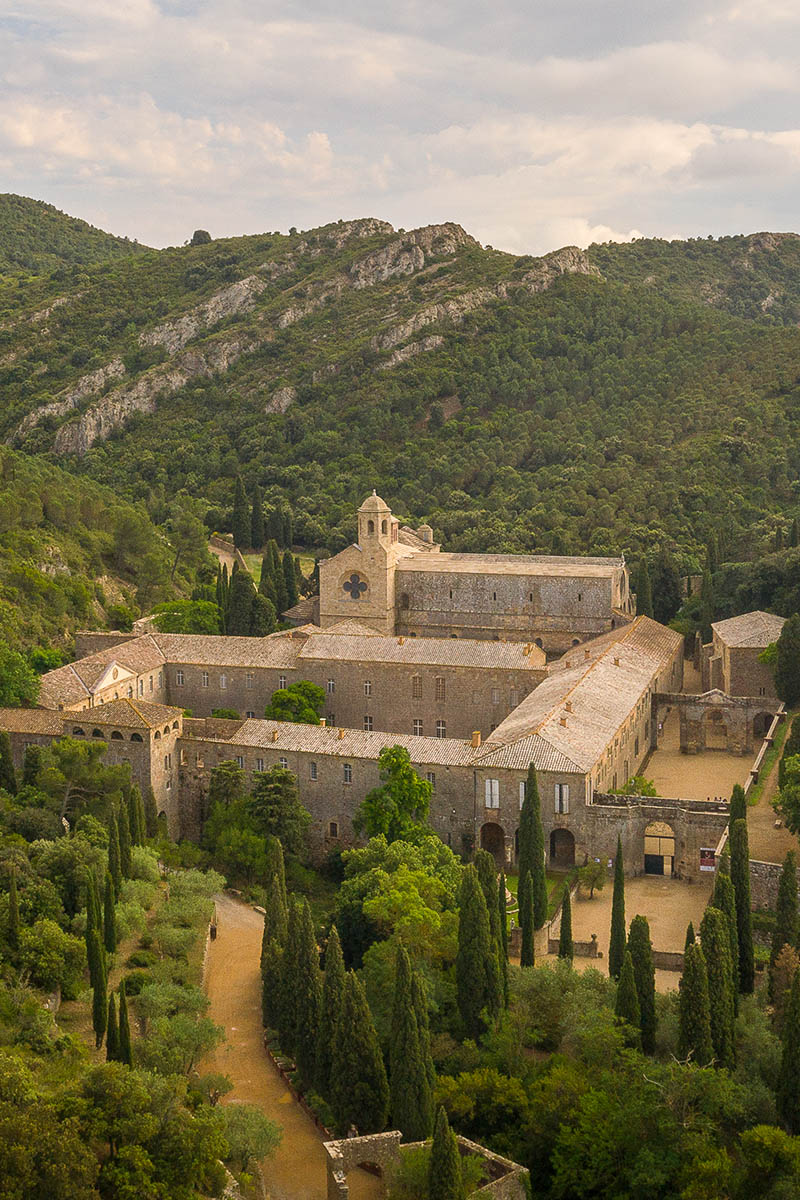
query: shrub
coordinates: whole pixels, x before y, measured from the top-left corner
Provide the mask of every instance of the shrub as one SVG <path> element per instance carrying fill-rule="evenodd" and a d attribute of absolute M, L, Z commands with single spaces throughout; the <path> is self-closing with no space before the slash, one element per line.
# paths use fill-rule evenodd
<path fill-rule="evenodd" d="M 138 996 L 142 990 L 144 988 L 153 982 L 153 978 L 149 970 L 142 969 L 129 972 L 124 978 L 126 995 L 129 997 L 134 996 Z"/>

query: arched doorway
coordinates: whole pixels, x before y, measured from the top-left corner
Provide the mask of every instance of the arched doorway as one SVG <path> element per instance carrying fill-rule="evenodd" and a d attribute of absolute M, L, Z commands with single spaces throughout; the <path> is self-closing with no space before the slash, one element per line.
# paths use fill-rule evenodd
<path fill-rule="evenodd" d="M 506 858 L 505 836 L 503 828 L 498 824 L 490 821 L 482 826 L 480 833 L 480 848 L 492 854 L 500 867 L 505 866 Z"/>
<path fill-rule="evenodd" d="M 755 741 L 761 740 L 765 737 L 771 726 L 773 719 L 773 714 L 768 712 L 760 712 L 753 718 L 753 733 Z"/>
<path fill-rule="evenodd" d="M 552 831 L 550 837 L 550 865 L 557 869 L 569 869 L 575 865 L 575 840 L 573 835 L 568 829 L 558 828 Z"/>
<path fill-rule="evenodd" d="M 726 714 L 718 709 L 709 709 L 705 715 L 705 748 L 727 750 L 727 732 Z"/>
<path fill-rule="evenodd" d="M 664 822 L 653 822 L 645 829 L 644 844 L 644 870 L 646 874 L 656 875 L 671 876 L 673 872 L 675 849 L 675 841 L 674 832 L 670 826 Z"/>

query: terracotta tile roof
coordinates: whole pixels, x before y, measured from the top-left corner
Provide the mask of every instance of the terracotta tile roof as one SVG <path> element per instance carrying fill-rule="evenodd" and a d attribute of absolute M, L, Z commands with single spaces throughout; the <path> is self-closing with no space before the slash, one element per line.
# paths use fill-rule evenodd
<path fill-rule="evenodd" d="M 763 611 L 757 610 L 711 624 L 712 629 L 724 643 L 731 647 L 742 647 L 765 648 L 773 642 L 777 641 L 786 619 Z"/>
<path fill-rule="evenodd" d="M 544 670 L 546 656 L 539 647 L 518 642 L 498 642 L 476 639 L 388 637 L 380 635 L 368 636 L 349 636 L 340 632 L 325 631 L 309 638 L 298 655 L 300 660 L 336 660 L 348 662 L 392 663 L 505 670 Z"/>
<path fill-rule="evenodd" d="M 624 558 L 604 558 L 530 555 L 505 555 L 438 552 L 418 552 L 412 558 L 399 561 L 396 568 L 402 572 L 451 572 L 455 574 L 500 574 L 525 576 L 596 577 L 609 577 L 624 566 Z"/>
<path fill-rule="evenodd" d="M 115 725 L 127 728 L 158 728 L 182 720 L 182 708 L 125 698 L 95 706 L 88 710 L 70 715 L 69 724 L 79 721 L 83 724 L 106 725 Z"/>
<path fill-rule="evenodd" d="M 400 745 L 408 749 L 414 763 L 446 765 L 470 765 L 474 752 L 470 742 L 454 739 L 408 736 L 382 732 L 373 732 L 254 719 L 248 719 L 230 742 L 236 745 L 287 751 L 300 751 L 342 758 L 377 759 L 381 749 L 387 746 Z"/>
<path fill-rule="evenodd" d="M 72 663 L 48 672 L 42 677 L 39 701 L 44 706 L 54 708 L 76 704 L 92 695 L 96 685 L 113 663 L 135 674 L 143 674 L 151 670 L 156 670 L 163 666 L 165 658 L 151 634 L 143 636 L 105 648 Z"/>
<path fill-rule="evenodd" d="M 1 708 L 0 713 L 0 729 L 10 733 L 26 733 L 61 736 L 64 732 L 62 714 L 46 709 Z"/>
<path fill-rule="evenodd" d="M 171 663 L 183 663 L 202 666 L 252 667 L 293 667 L 304 638 L 291 636 L 298 631 L 285 631 L 264 638 L 160 633 L 154 635 L 167 660 Z"/>

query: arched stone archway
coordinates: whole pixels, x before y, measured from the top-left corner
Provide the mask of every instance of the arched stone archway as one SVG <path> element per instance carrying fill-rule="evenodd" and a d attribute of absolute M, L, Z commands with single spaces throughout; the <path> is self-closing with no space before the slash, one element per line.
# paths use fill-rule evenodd
<path fill-rule="evenodd" d="M 774 717 L 774 713 L 763 711 L 756 714 L 753 719 L 753 730 L 754 740 L 758 741 L 763 740 L 770 728 Z"/>
<path fill-rule="evenodd" d="M 574 835 L 568 829 L 558 828 L 552 831 L 550 837 L 550 865 L 557 869 L 569 869 L 575 865 L 575 842 Z"/>
<path fill-rule="evenodd" d="M 506 861 L 506 855 L 505 834 L 502 826 L 495 822 L 487 822 L 482 827 L 480 833 L 480 847 L 493 855 L 498 865 L 504 868 Z"/>
<path fill-rule="evenodd" d="M 704 715 L 705 737 L 705 747 L 710 750 L 717 749 L 728 750 L 728 726 L 727 713 L 718 708 L 710 708 Z"/>
<path fill-rule="evenodd" d="M 658 821 L 650 824 L 645 828 L 644 843 L 644 870 L 646 874 L 671 876 L 673 871 L 675 852 L 675 841 L 674 830 L 665 822 Z"/>

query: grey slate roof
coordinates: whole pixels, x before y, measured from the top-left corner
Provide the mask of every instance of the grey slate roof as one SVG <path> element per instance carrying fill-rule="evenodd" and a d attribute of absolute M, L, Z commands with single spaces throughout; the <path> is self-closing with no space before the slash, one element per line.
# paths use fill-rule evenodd
<path fill-rule="evenodd" d="M 400 745 L 408 749 L 413 762 L 443 765 L 470 765 L 474 752 L 470 742 L 455 739 L 407 736 L 382 732 L 373 732 L 254 719 L 248 719 L 230 740 L 230 744 L 285 752 L 298 751 L 343 758 L 377 759 L 381 749 L 387 746 Z"/>
<path fill-rule="evenodd" d="M 326 630 L 308 639 L 297 657 L 303 660 L 331 659 L 352 662 L 399 663 L 404 664 L 491 669 L 544 670 L 545 655 L 539 647 L 518 642 L 497 642 L 477 639 L 388 637 L 379 635 L 361 636 L 349 636 L 337 631 L 330 633 Z"/>
<path fill-rule="evenodd" d="M 731 647 L 749 647 L 763 649 L 778 639 L 786 619 L 763 611 L 757 610 L 711 624 L 712 629 L 724 643 Z"/>

